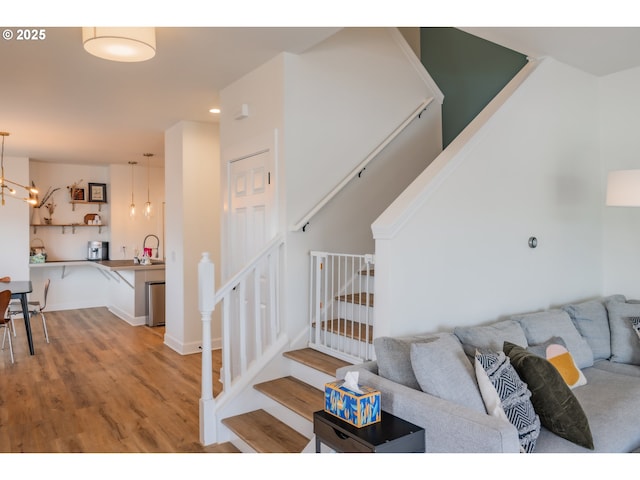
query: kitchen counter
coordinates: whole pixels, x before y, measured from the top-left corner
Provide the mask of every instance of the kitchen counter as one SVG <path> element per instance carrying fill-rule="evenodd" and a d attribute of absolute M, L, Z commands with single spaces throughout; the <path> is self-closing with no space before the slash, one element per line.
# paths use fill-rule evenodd
<path fill-rule="evenodd" d="M 61 280 L 71 274 L 75 267 L 90 269 L 100 274 L 109 281 L 108 285 L 107 306 L 110 311 L 129 323 L 133 325 L 144 325 L 146 321 L 145 288 L 146 283 L 152 281 L 164 282 L 165 278 L 165 262 L 152 260 L 152 265 L 134 264 L 132 259 L 126 260 L 104 260 L 100 261 L 80 260 L 54 260 L 38 264 L 29 264 L 30 268 L 38 269 L 53 268 L 61 268 Z"/>
<path fill-rule="evenodd" d="M 138 271 L 139 270 L 165 270 L 165 262 L 152 260 L 152 265 L 133 264 L 133 260 L 104 260 L 100 261 L 80 260 L 54 260 L 43 263 L 30 264 L 30 268 L 64 267 L 69 266 L 94 266 L 103 270 L 112 271 L 112 272 L 126 270 Z"/>

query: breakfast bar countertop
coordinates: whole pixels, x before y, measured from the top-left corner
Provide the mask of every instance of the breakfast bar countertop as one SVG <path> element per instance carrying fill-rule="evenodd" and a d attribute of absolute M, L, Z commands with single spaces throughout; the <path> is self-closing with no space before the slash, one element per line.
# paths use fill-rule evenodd
<path fill-rule="evenodd" d="M 147 265 L 135 264 L 131 258 L 127 260 L 101 260 L 97 261 L 91 260 L 54 260 L 43 263 L 36 263 L 28 265 L 34 268 L 41 268 L 61 266 L 81 266 L 79 265 L 95 266 L 104 270 L 113 271 L 131 270 L 135 271 L 142 270 L 165 270 L 165 262 L 152 260 L 152 265 Z"/>

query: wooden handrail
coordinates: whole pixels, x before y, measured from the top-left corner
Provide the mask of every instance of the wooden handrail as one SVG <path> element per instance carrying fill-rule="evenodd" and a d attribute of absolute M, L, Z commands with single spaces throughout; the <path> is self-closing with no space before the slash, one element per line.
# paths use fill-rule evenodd
<path fill-rule="evenodd" d="M 354 178 L 359 175 L 374 158 L 399 134 L 418 116 L 421 114 L 434 99 L 434 97 L 430 97 L 422 102 L 400 125 L 361 162 L 316 205 L 303 217 L 295 224 L 291 227 L 290 231 L 295 231 L 304 230 L 312 217 L 317 213 L 334 197 Z"/>

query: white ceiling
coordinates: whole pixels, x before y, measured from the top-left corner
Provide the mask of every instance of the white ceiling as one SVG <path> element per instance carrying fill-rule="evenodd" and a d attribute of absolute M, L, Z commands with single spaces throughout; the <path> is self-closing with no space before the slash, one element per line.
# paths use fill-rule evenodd
<path fill-rule="evenodd" d="M 164 159 L 164 131 L 180 120 L 218 122 L 218 116 L 208 113 L 209 108 L 218 106 L 218 91 L 282 51 L 301 52 L 335 33 L 340 28 L 298 27 L 277 28 L 273 27 L 162 27 L 157 29 L 157 54 L 152 60 L 139 63 L 123 63 L 101 60 L 83 51 L 80 28 L 46 28 L 46 41 L 0 41 L 0 130 L 11 132 L 5 143 L 5 155 L 26 156 L 35 160 L 65 163 L 104 164 L 143 160 L 142 153 L 151 152 L 160 164 Z M 595 75 L 604 75 L 640 65 L 640 28 L 557 28 L 472 27 L 463 30 L 533 57 L 550 56 Z"/>
<path fill-rule="evenodd" d="M 557 60 L 597 76 L 603 76 L 640 65 L 640 28 L 634 27 L 503 27 L 497 28 L 481 27 L 459 29 L 535 58 L 539 57 L 550 56 Z"/>
<path fill-rule="evenodd" d="M 5 141 L 5 155 L 26 156 L 34 160 L 64 163 L 105 164 L 144 160 L 143 153 L 150 152 L 159 163 L 163 162 L 164 143 L 163 134 L 167 128 L 182 120 L 206 122 L 218 122 L 218 115 L 210 114 L 208 109 L 218 106 L 218 91 L 283 51 L 301 52 L 336 32 L 339 28 L 209 28 L 205 27 L 157 28 L 157 54 L 153 59 L 138 63 L 125 63 L 103 60 L 86 53 L 83 48 L 81 28 L 46 28 L 46 40 L 17 41 L 17 28 L 11 27 L 14 37 L 12 41 L 0 41 L 0 130 L 11 134 Z"/>

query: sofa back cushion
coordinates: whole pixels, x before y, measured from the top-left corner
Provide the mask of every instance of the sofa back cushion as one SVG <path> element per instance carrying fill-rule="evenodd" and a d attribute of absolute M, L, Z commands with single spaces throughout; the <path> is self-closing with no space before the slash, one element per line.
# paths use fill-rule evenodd
<path fill-rule="evenodd" d="M 559 309 L 552 309 L 547 311 L 511 316 L 512 319 L 519 322 L 523 329 L 529 345 L 534 345 L 541 344 L 554 337 L 559 337 L 563 339 L 578 368 L 582 369 L 593 365 L 594 361 L 594 356 L 590 346 L 577 330 L 566 311 Z M 525 349 L 528 345 L 522 345 Z"/>
<path fill-rule="evenodd" d="M 610 331 L 608 317 L 606 309 L 601 300 L 592 300 L 576 304 L 564 305 L 562 309 L 568 313 L 574 325 L 589 344 L 593 352 L 594 360 L 608 359 L 611 355 Z"/>
<path fill-rule="evenodd" d="M 520 345 L 527 346 L 527 340 L 524 332 L 521 326 L 516 322 L 512 320 L 505 320 L 482 326 L 460 327 L 454 328 L 454 333 L 460 341 L 466 354 L 471 358 L 475 358 L 476 350 L 481 350 L 501 351 L 505 340 Z"/>
<path fill-rule="evenodd" d="M 374 348 L 378 366 L 378 374 L 383 377 L 400 384 L 419 390 L 420 387 L 412 369 L 410 354 L 410 347 L 412 343 L 421 342 L 432 342 L 440 336 L 436 334 L 426 334 L 424 335 L 419 335 L 399 337 L 379 337 L 374 339 Z"/>
<path fill-rule="evenodd" d="M 460 343 L 454 335 L 444 335 L 434 341 L 426 343 L 413 343 L 410 348 L 411 361 L 414 373 L 422 391 L 432 395 L 467 407 L 482 413 L 487 413 L 477 384 L 475 372 L 469 359 L 465 354 Z"/>
<path fill-rule="evenodd" d="M 610 300 L 605 304 L 609 315 L 609 321 L 611 332 L 611 360 L 614 362 L 640 365 L 640 341 L 632 326 L 630 318 L 640 316 L 640 304 L 623 302 L 614 300 Z"/>

